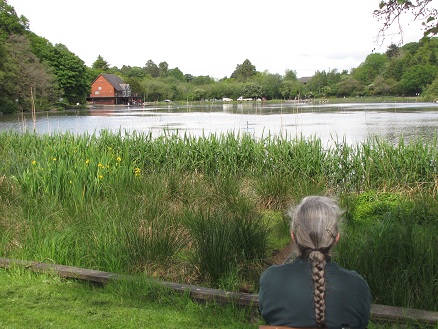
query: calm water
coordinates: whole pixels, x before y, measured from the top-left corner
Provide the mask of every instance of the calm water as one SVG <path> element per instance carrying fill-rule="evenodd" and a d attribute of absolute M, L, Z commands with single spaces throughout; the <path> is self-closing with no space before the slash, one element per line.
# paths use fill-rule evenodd
<path fill-rule="evenodd" d="M 214 133 L 218 134 L 231 132 L 236 133 L 248 133 L 258 138 L 270 135 L 281 135 L 287 137 L 301 136 L 306 137 L 319 137 L 324 143 L 344 139 L 350 143 L 360 142 L 375 134 L 395 142 L 401 137 L 406 139 L 419 138 L 430 140 L 436 135 L 438 128 L 438 103 L 360 103 L 312 105 L 287 103 L 277 104 L 244 103 L 242 104 L 190 105 L 171 105 L 156 107 L 151 106 L 95 109 L 90 110 L 37 113 L 35 124 L 30 114 L 0 115 L 0 131 L 10 130 L 19 131 L 35 131 L 40 134 L 70 131 L 75 134 L 92 133 L 98 134 L 103 128 L 112 131 L 151 133 L 155 137 L 168 133 L 187 134 L 194 136 L 200 136 Z"/>

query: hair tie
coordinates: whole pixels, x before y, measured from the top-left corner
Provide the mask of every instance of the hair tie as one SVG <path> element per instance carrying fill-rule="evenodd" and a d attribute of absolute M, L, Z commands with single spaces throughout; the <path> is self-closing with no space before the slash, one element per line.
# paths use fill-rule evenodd
<path fill-rule="evenodd" d="M 332 239 L 333 239 L 337 238 L 335 236 L 330 230 L 326 228 L 326 232 L 329 234 Z"/>
<path fill-rule="evenodd" d="M 332 245 L 331 245 L 327 247 L 322 247 L 318 248 L 310 249 L 310 252 L 316 251 L 317 252 L 321 252 L 319 253 L 325 254 L 329 251 Z"/>

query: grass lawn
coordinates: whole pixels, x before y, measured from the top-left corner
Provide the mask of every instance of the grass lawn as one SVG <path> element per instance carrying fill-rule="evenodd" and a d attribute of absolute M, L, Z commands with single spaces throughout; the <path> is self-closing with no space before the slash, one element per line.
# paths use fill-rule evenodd
<path fill-rule="evenodd" d="M 231 305 L 221 306 L 210 304 L 201 304 L 191 301 L 188 297 L 172 294 L 160 287 L 145 287 L 144 293 L 139 289 L 135 289 L 127 283 L 120 283 L 114 282 L 104 287 L 98 287 L 78 281 L 62 279 L 56 276 L 42 275 L 24 271 L 14 270 L 10 271 L 0 270 L 0 328 L 102 328 L 254 328 L 258 328 L 258 322 L 251 324 L 249 312 L 236 308 Z"/>
<path fill-rule="evenodd" d="M 18 269 L 8 270 L 0 269 L 0 329 L 15 329 L 28 328 L 32 329 L 47 328 L 125 328 L 167 328 L 171 329 L 214 328 L 250 328 L 257 329 L 259 325 L 263 323 L 258 314 L 253 310 L 239 308 L 230 304 L 224 305 L 194 302 L 187 296 L 176 294 L 161 286 L 151 286 L 144 282 L 133 282 L 113 281 L 102 288 L 82 281 L 67 280 L 54 275 L 46 275 Z M 382 329 L 411 328 L 413 325 L 370 323 L 367 329 Z M 431 328 L 417 323 L 415 328 Z M 433 328 L 438 329 L 437 323 Z"/>

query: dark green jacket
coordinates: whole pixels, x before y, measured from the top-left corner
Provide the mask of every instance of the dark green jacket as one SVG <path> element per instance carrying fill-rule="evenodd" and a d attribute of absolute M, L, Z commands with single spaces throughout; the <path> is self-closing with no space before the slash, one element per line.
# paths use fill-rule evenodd
<path fill-rule="evenodd" d="M 294 263 L 272 266 L 265 270 L 260 279 L 259 303 L 262 318 L 270 325 L 301 327 L 317 327 L 315 315 L 315 310 L 313 296 L 313 284 L 311 274 L 311 263 L 307 260 L 298 258 Z M 325 272 L 326 290 L 325 302 L 326 306 L 326 324 L 328 329 L 339 329 L 342 324 L 349 324 L 351 328 L 358 329 L 366 328 L 369 320 L 371 297 L 370 291 L 366 282 L 358 273 L 341 268 L 329 259 L 327 263 Z"/>

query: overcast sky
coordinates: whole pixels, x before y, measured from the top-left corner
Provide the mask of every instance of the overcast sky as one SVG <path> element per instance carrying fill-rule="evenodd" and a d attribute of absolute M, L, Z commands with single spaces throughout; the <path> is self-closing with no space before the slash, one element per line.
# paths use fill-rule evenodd
<path fill-rule="evenodd" d="M 178 67 L 184 74 L 207 75 L 216 78 L 229 77 L 239 63 L 248 58 L 258 71 L 283 74 L 286 69 L 297 71 L 298 77 L 311 76 L 316 71 L 337 69 L 341 71 L 356 67 L 374 50 L 383 54 L 391 42 L 399 42 L 399 36 L 392 40 L 388 38 L 381 48 L 374 40 L 381 25 L 372 14 L 378 6 L 379 0 L 275 0 L 268 1 L 252 0 L 154 0 L 77 0 L 73 1 L 55 0 L 8 0 L 9 5 L 14 7 L 18 15 L 23 15 L 30 20 L 30 30 L 54 44 L 61 43 L 78 56 L 90 67 L 100 54 L 109 64 L 120 68 L 124 65 L 143 67 L 149 59 L 158 64 L 164 61 L 172 68 Z M 422 35 L 421 26 L 407 18 L 404 24 L 405 32 L 404 43 L 418 41 Z"/>

